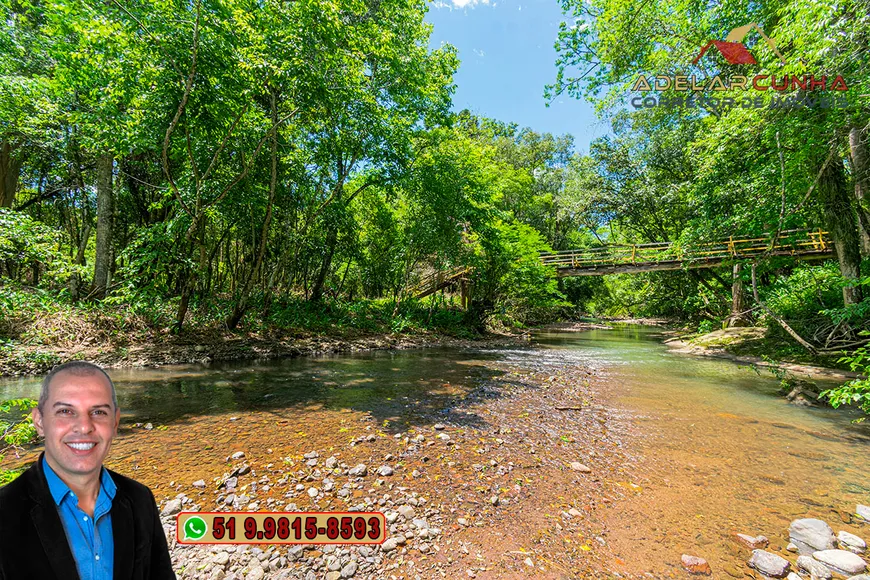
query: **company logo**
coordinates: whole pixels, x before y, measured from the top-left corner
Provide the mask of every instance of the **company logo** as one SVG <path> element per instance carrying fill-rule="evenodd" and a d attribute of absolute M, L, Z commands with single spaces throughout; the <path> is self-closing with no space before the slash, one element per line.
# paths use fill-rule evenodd
<path fill-rule="evenodd" d="M 725 41 L 712 40 L 706 44 L 692 61 L 693 66 L 697 63 L 711 47 L 715 47 L 729 64 L 758 64 L 753 55 L 743 43 L 743 41 L 752 29 L 757 31 L 771 49 L 779 58 L 782 64 L 786 65 L 786 60 L 776 47 L 775 42 L 755 23 L 751 23 L 734 29 L 727 36 Z"/>
<path fill-rule="evenodd" d="M 816 76 L 812 74 L 794 75 L 759 74 L 751 76 L 737 74 L 729 75 L 716 74 L 708 79 L 694 75 L 639 75 L 631 90 L 642 93 L 674 91 L 670 95 L 634 97 L 630 101 L 634 108 L 651 108 L 656 106 L 722 108 L 739 106 L 745 108 L 839 108 L 846 105 L 840 97 L 849 88 L 842 75 L 828 75 Z M 696 66 L 701 58 L 716 50 L 729 65 L 757 65 L 758 61 L 743 41 L 755 31 L 765 41 L 755 44 L 756 53 L 766 45 L 776 56 L 782 65 L 788 64 L 774 42 L 757 23 L 750 23 L 731 30 L 724 41 L 711 40 L 701 48 L 691 63 Z M 764 91 L 774 91 L 778 94 L 772 99 L 763 99 Z M 733 96 L 716 96 L 726 91 L 731 91 Z M 741 97 L 738 90 L 744 95 L 756 95 Z"/>

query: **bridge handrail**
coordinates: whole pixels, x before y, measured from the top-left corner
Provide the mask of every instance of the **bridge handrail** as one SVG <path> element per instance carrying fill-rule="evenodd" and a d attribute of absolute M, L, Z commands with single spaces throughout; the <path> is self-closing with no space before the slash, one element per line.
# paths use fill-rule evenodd
<path fill-rule="evenodd" d="M 540 253 L 540 259 L 545 265 L 578 267 L 589 266 L 604 263 L 616 264 L 673 261 L 693 262 L 703 260 L 733 257 L 751 257 L 770 251 L 777 255 L 800 253 L 807 253 L 807 248 L 812 248 L 808 253 L 822 252 L 827 253 L 830 249 L 830 240 L 824 230 L 786 230 L 780 233 L 775 244 L 771 245 L 771 237 L 741 238 L 689 244 L 685 246 L 670 242 L 659 242 L 639 244 L 611 244 L 576 250 L 568 250 Z"/>

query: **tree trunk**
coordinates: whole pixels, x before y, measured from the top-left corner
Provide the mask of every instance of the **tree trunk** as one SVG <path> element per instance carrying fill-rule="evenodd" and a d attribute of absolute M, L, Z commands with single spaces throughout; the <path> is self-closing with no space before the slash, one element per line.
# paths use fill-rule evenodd
<path fill-rule="evenodd" d="M 860 264 L 861 260 L 858 230 L 851 196 L 847 190 L 843 161 L 838 158 L 830 162 L 820 176 L 818 189 L 822 204 L 825 224 L 833 239 L 841 273 L 846 280 L 857 280 L 860 276 Z M 848 306 L 860 302 L 862 298 L 860 286 L 845 286 L 843 290 L 844 305 Z"/>
<path fill-rule="evenodd" d="M 315 302 L 319 301 L 322 297 L 325 284 L 326 278 L 331 268 L 331 264 L 334 254 L 337 242 L 338 234 L 336 225 L 329 224 L 327 234 L 327 249 L 322 266 L 315 281 L 311 294 L 310 301 Z"/>
<path fill-rule="evenodd" d="M 862 254 L 866 256 L 870 255 L 870 155 L 867 144 L 869 135 L 867 131 L 854 127 L 850 131 L 849 137 L 853 172 L 858 221 L 860 228 L 860 240 Z"/>
<path fill-rule="evenodd" d="M 105 296 L 110 268 L 114 206 L 112 178 L 113 164 L 114 160 L 112 154 L 104 153 L 97 158 L 97 216 L 96 253 L 94 267 L 93 289 L 92 294 L 96 297 L 101 298 Z"/>
<path fill-rule="evenodd" d="M 733 266 L 732 298 L 731 313 L 729 320 L 728 327 L 742 327 L 749 326 L 749 317 L 747 311 L 747 302 L 741 275 L 742 264 L 736 262 Z"/>
<path fill-rule="evenodd" d="M 230 331 L 235 329 L 247 310 L 250 293 L 256 276 L 262 265 L 265 252 L 277 184 L 277 129 L 272 132 L 271 145 L 271 174 L 269 195 L 265 219 L 261 231 L 259 248 L 255 262 L 249 272 L 239 298 L 231 314 L 225 322 Z M 276 128 L 278 122 L 276 96 L 273 90 L 271 97 L 272 123 Z"/>
<path fill-rule="evenodd" d="M 14 149 L 9 141 L 4 141 L 0 143 L 0 207 L 11 208 L 14 202 L 19 180 L 19 175 L 23 160 L 15 158 L 13 154 Z"/>
<path fill-rule="evenodd" d="M 88 242 L 91 230 L 91 225 L 87 223 L 81 238 L 77 252 L 74 258 L 74 264 L 79 265 L 85 265 L 85 252 Z M 80 292 L 81 280 L 78 273 L 73 273 L 70 278 L 69 283 L 69 287 L 71 299 L 73 302 L 77 302 L 80 297 Z"/>

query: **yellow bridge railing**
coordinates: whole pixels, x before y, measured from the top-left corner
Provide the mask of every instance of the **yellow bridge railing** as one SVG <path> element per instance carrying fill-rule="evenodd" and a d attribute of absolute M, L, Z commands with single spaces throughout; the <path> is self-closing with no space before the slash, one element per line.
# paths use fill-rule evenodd
<path fill-rule="evenodd" d="M 610 244 L 598 247 L 541 254 L 541 261 L 558 269 L 595 270 L 600 268 L 625 266 L 624 271 L 648 269 L 676 269 L 672 268 L 656 268 L 655 265 L 678 265 L 691 268 L 710 267 L 729 260 L 756 258 L 765 255 L 790 256 L 822 256 L 832 253 L 833 245 L 828 233 L 820 230 L 792 230 L 781 232 L 773 244 L 770 237 L 738 238 L 731 237 L 717 242 L 682 245 L 673 242 L 637 244 Z"/>

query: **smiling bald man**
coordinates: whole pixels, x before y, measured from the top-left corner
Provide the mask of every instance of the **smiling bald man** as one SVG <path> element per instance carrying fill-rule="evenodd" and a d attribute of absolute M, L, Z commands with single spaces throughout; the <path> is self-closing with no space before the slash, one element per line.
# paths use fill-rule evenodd
<path fill-rule="evenodd" d="M 24 474 L 0 490 L 0 580 L 175 580 L 164 532 L 153 495 L 145 485 L 102 467 L 118 427 L 120 416 L 114 385 L 103 369 L 91 363 L 75 361 L 55 367 L 44 379 L 37 407 L 33 411 L 32 418 L 38 434 L 45 438 L 45 451 Z"/>

